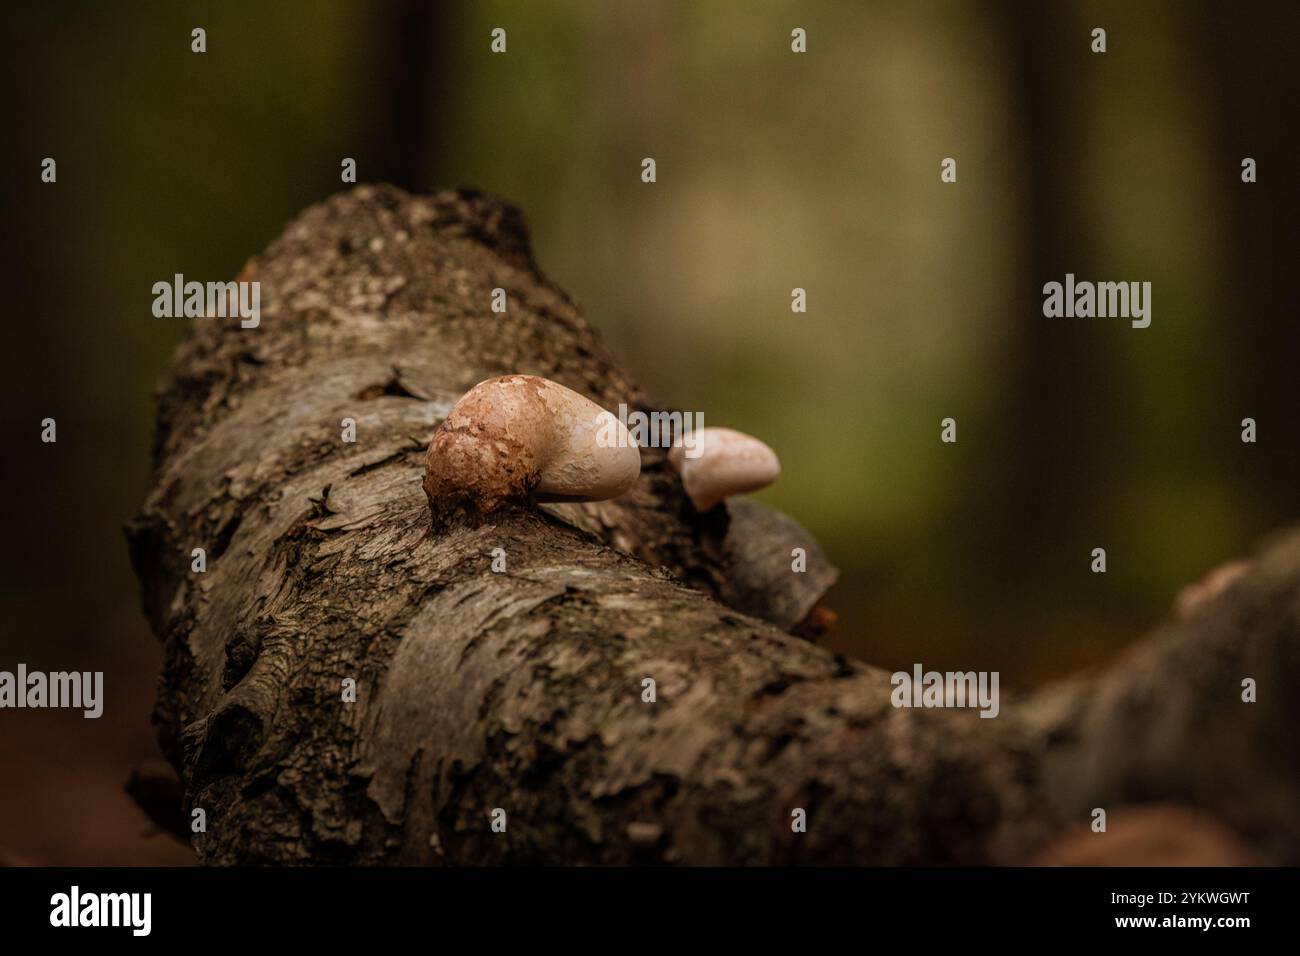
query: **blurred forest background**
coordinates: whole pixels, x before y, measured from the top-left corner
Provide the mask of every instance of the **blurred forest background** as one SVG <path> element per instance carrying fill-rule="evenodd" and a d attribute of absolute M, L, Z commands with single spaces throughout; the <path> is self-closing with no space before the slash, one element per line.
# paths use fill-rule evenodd
<path fill-rule="evenodd" d="M 189 852 L 155 835 L 120 790 L 130 765 L 157 755 L 149 720 L 160 652 L 143 619 L 122 533 L 148 482 L 154 385 L 187 322 L 152 317 L 152 283 L 167 278 L 229 279 L 304 207 L 340 190 L 340 161 L 355 157 L 360 178 L 422 191 L 465 184 L 504 195 L 524 208 L 541 268 L 576 299 L 627 368 L 659 399 L 760 436 L 781 454 L 784 477 L 761 496 L 809 526 L 844 573 L 829 602 L 842 619 L 828 646 L 887 668 L 998 669 L 1005 689 L 1025 688 L 1110 656 L 1165 614 L 1178 588 L 1296 516 L 1300 469 L 1297 361 L 1295 55 L 1300 9 L 1295 3 L 924 2 L 560 0 L 546 3 L 324 0 L 268 3 L 41 4 L 8 14 L 7 273 L 3 484 L 10 534 L 0 586 L 0 666 L 106 671 L 106 716 L 90 722 L 71 712 L 0 712 L 0 856 L 33 863 L 187 862 Z M 1043 318 L 1041 285 L 1069 272 L 1082 279 L 1152 281 L 1153 325 L 1140 331 L 1121 320 Z M 940 419 L 958 420 L 958 444 L 939 443 Z M 1107 548 L 1108 574 L 1089 572 L 1091 548 Z M 43 417 L 58 419 L 58 444 L 39 443 Z M 489 53 L 489 32 L 508 29 L 508 53 Z M 1239 441 L 1244 416 L 1259 420 L 1259 443 Z M 791 314 L 791 288 L 808 290 L 808 314 Z M 39 182 L 43 157 L 57 158 L 58 184 Z M 807 29 L 808 54 L 790 52 L 792 28 Z M 940 183 L 942 158 L 957 159 L 958 183 Z M 1259 183 L 1240 182 L 1245 156 L 1259 161 Z M 644 156 L 657 159 L 658 183 L 640 183 Z M 1108 52 L 1089 51 L 1094 26 L 1108 30 Z M 207 53 L 190 52 L 190 30 L 207 29 Z"/>

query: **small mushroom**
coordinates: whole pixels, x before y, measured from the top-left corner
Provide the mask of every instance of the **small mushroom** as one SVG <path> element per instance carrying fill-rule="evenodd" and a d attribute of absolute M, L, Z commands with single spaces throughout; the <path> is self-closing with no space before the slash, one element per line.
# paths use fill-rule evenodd
<path fill-rule="evenodd" d="M 683 486 L 698 512 L 710 509 L 727 497 L 760 489 L 774 482 L 780 474 L 779 460 L 772 449 L 756 438 L 730 428 L 710 427 L 701 429 L 693 436 L 699 453 L 693 456 L 684 444 L 676 444 L 669 452 L 669 462 L 680 474 Z"/>
<path fill-rule="evenodd" d="M 424 489 L 435 515 L 458 510 L 483 515 L 506 503 L 596 501 L 617 497 L 632 487 L 640 472 L 640 453 L 624 424 L 608 411 L 578 393 L 549 380 L 530 375 L 511 375 L 482 381 L 460 399 L 434 433 L 427 450 Z"/>

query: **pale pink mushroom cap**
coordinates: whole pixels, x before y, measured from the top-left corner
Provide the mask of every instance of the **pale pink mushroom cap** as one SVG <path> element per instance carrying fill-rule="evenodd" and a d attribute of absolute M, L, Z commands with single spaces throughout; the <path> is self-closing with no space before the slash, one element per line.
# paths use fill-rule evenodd
<path fill-rule="evenodd" d="M 742 432 L 722 427 L 708 427 L 700 430 L 693 440 L 700 444 L 698 457 L 689 457 L 686 448 L 680 444 L 672 448 L 668 460 L 680 474 L 683 486 L 698 511 L 705 511 L 732 495 L 755 491 L 773 483 L 780 475 L 779 459 L 773 450 L 764 443 Z"/>

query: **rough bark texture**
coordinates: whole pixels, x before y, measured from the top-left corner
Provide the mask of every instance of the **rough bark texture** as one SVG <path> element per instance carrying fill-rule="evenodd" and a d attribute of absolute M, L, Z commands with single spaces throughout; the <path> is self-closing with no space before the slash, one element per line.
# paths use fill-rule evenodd
<path fill-rule="evenodd" d="M 502 862 L 863 863 L 1008 862 L 1029 859 L 1099 806 L 1122 815 L 1126 804 L 1161 801 L 1197 806 L 1226 823 L 1266 859 L 1300 861 L 1300 750 L 1294 701 L 1299 654 L 1300 534 L 1277 541 L 1249 573 L 1188 621 L 1167 625 L 1112 668 L 1047 689 L 984 720 L 973 711 L 894 709 L 887 672 L 834 657 L 790 632 L 808 617 L 836 573 L 794 521 L 748 500 L 696 515 L 658 451 L 646 448 L 638 488 L 612 503 L 512 508 L 481 524 L 434 525 L 420 482 L 424 447 L 454 399 L 483 378 L 515 372 L 551 377 L 607 406 L 650 407 L 562 293 L 537 273 L 518 211 L 491 198 L 465 192 L 415 198 L 388 187 L 362 187 L 307 210 L 241 276 L 262 281 L 262 326 L 246 331 L 230 320 L 196 320 L 161 392 L 153 489 L 128 532 L 146 611 L 167 652 L 156 714 L 163 750 L 183 781 L 185 809 L 204 808 L 208 829 L 194 840 L 203 862 L 492 863 Z M 790 548 L 809 549 L 808 573 L 790 572 Z M 1260 703 L 1241 703 L 1241 678 L 1258 680 Z M 509 312 L 490 312 L 492 288 L 507 289 Z M 190 572 L 191 549 L 206 548 L 208 571 Z M 807 833 L 791 832 L 791 809 L 807 810 Z M 340 441 L 342 419 L 356 420 L 356 443 Z M 657 681 L 657 703 L 642 702 L 644 677 Z M 491 572 L 492 549 L 504 549 L 507 572 Z M 492 831 L 492 809 L 506 810 L 507 831 Z M 356 679 L 356 703 L 342 700 L 343 679 Z"/>

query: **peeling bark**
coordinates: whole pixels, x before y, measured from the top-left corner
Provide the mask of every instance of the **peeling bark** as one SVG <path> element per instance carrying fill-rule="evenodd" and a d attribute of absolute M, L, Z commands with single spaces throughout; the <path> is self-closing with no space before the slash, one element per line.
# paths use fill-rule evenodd
<path fill-rule="evenodd" d="M 613 361 L 567 297 L 537 273 L 518 211 L 474 192 L 414 198 L 390 187 L 362 187 L 306 210 L 240 277 L 262 282 L 262 322 L 257 330 L 197 319 L 159 393 L 155 472 L 146 503 L 127 531 L 148 617 L 166 649 L 155 719 L 164 751 L 185 786 L 185 809 L 203 807 L 209 827 L 195 842 L 204 863 L 487 863 L 508 862 L 855 863 L 970 863 L 1027 860 L 1090 808 L 1157 799 L 1205 808 L 1278 860 L 1300 858 L 1295 704 L 1300 535 L 1291 535 L 1195 617 L 1162 630 L 1113 668 L 1045 690 L 987 721 L 972 711 L 894 709 L 888 673 L 835 657 L 793 634 L 836 577 L 814 540 L 790 519 L 747 499 L 697 515 L 659 450 L 645 449 L 638 487 L 616 501 L 505 509 L 482 524 L 434 526 L 421 484 L 424 447 L 451 403 L 480 380 L 510 372 L 546 376 L 611 407 L 655 408 Z M 1259 679 L 1261 704 L 1240 703 L 1240 677 Z M 790 573 L 791 547 L 808 550 L 808 573 Z M 507 289 L 508 313 L 488 310 L 492 288 Z M 207 573 L 189 571 L 193 547 L 208 549 Z M 356 419 L 357 442 L 340 441 L 340 420 Z M 807 833 L 791 832 L 794 807 L 808 811 Z M 657 681 L 657 703 L 641 701 L 644 677 Z M 507 572 L 490 571 L 492 549 L 505 550 Z M 489 813 L 506 810 L 507 831 L 492 832 Z M 342 701 L 343 679 L 356 679 L 357 702 Z"/>

